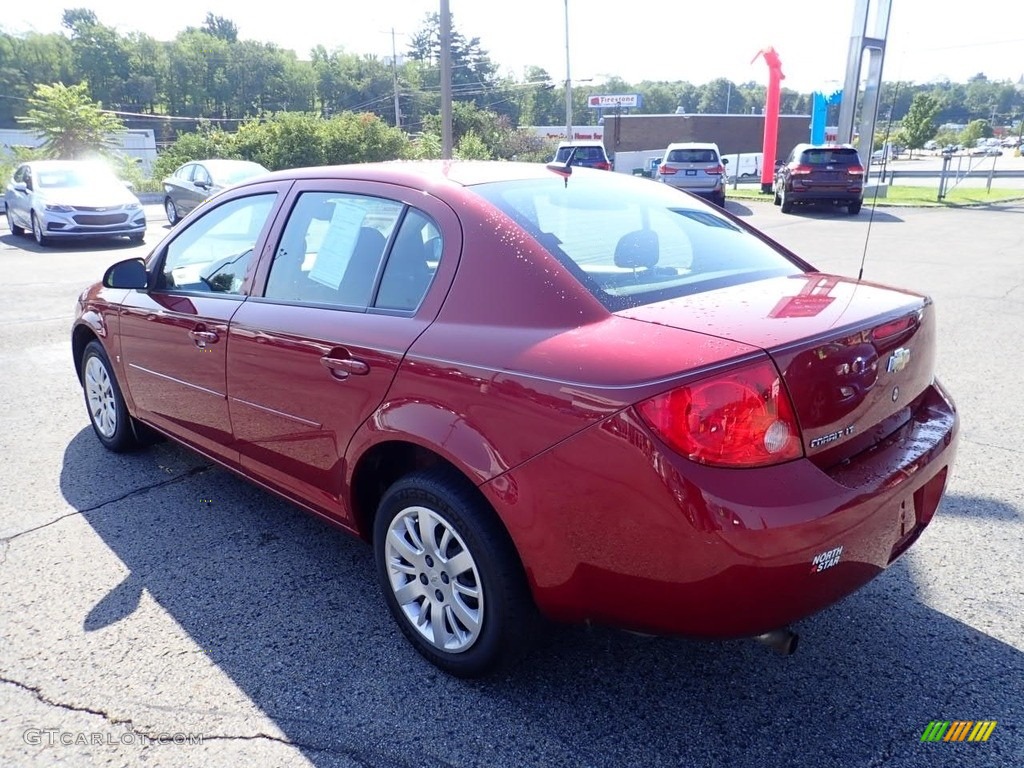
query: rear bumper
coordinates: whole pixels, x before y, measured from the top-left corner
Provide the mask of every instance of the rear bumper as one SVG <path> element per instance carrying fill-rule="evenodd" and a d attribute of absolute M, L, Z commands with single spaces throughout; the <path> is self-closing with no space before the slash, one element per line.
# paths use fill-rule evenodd
<path fill-rule="evenodd" d="M 846 204 L 859 202 L 863 201 L 863 188 L 826 187 L 822 188 L 802 188 L 794 186 L 787 191 L 788 199 L 794 203 L 811 202 L 835 202 L 839 204 Z"/>
<path fill-rule="evenodd" d="M 826 608 L 864 585 L 905 552 L 931 521 L 943 492 L 956 451 L 958 419 L 954 406 L 938 387 L 931 388 L 917 416 L 882 444 L 864 452 L 839 469 L 825 471 L 804 459 L 769 468 L 732 470 L 696 465 L 669 452 L 631 411 L 624 411 L 483 487 L 509 529 L 521 555 L 539 608 L 551 618 L 568 621 L 590 620 L 650 632 L 720 638 L 749 636 L 779 628 Z"/>

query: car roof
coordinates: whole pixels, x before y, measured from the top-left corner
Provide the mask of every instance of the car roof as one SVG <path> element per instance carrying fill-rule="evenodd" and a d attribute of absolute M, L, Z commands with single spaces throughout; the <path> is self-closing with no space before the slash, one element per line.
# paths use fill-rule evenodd
<path fill-rule="evenodd" d="M 550 178 L 554 172 L 543 163 L 443 160 L 408 160 L 300 168 L 277 171 L 243 183 L 243 185 L 279 180 L 337 179 L 377 181 L 397 184 L 414 188 L 454 185 L 462 187 L 491 182 Z M 574 167 L 572 173 L 603 173 L 591 169 Z"/>
<path fill-rule="evenodd" d="M 667 150 L 676 149 L 714 149 L 717 153 L 718 149 L 718 144 L 711 142 L 675 142 L 668 145 Z"/>

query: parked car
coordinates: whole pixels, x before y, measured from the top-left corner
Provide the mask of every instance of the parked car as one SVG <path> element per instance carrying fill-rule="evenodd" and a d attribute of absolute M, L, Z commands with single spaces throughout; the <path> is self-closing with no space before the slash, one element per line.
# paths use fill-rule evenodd
<path fill-rule="evenodd" d="M 1001 156 L 1003 153 L 1000 147 L 995 145 L 985 145 L 973 148 L 969 151 L 971 156 Z"/>
<path fill-rule="evenodd" d="M 97 237 L 128 237 L 133 243 L 141 243 L 145 237 L 146 223 L 144 211 L 138 199 L 105 163 L 98 161 L 70 160 L 29 161 L 17 167 L 6 187 L 5 194 L 6 217 L 10 231 L 15 235 L 22 235 L 29 230 L 38 245 L 45 246 L 53 241 Z"/>
<path fill-rule="evenodd" d="M 791 152 L 786 160 L 777 167 L 774 182 L 774 204 L 780 206 L 783 213 L 791 213 L 795 204 L 813 203 L 845 206 L 850 215 L 857 215 L 862 207 L 863 198 L 864 168 L 856 149 L 852 145 L 840 144 L 817 145 L 809 144 L 798 144 Z"/>
<path fill-rule="evenodd" d="M 241 160 L 218 159 L 195 161 L 183 164 L 170 176 L 162 180 L 165 194 L 164 206 L 168 221 L 173 226 L 182 218 L 206 200 L 229 186 L 254 177 L 268 173 L 268 169 L 258 163 Z"/>
<path fill-rule="evenodd" d="M 603 170 L 612 170 L 612 165 L 607 155 L 603 142 L 594 140 L 561 141 L 552 162 L 565 164 L 571 159 L 571 165 L 575 167 L 585 167 Z"/>
<path fill-rule="evenodd" d="M 685 142 L 669 144 L 658 168 L 658 178 L 669 186 L 708 198 L 719 207 L 724 208 L 726 195 L 725 188 L 726 177 L 725 170 L 718 147 L 715 143 Z"/>
<path fill-rule="evenodd" d="M 934 305 L 926 296 L 820 272 L 736 217 L 662 184 L 629 175 L 542 164 L 449 162 L 371 164 L 283 171 L 227 189 L 170 232 L 147 258 L 119 261 L 79 297 L 70 339 L 94 435 L 111 452 L 131 449 L 155 430 L 370 542 L 383 598 L 402 632 L 424 657 L 455 676 L 483 675 L 519 657 L 534 636 L 537 616 L 571 623 L 590 620 L 645 632 L 716 638 L 756 637 L 792 649 L 790 624 L 830 606 L 880 574 L 917 540 L 936 512 L 957 449 L 958 413 L 935 377 L 937 330 Z"/>

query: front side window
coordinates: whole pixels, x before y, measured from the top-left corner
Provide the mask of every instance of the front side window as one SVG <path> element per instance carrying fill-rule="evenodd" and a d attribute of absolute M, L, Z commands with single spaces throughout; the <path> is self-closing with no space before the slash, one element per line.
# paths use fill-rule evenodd
<path fill-rule="evenodd" d="M 611 311 L 645 304 L 733 284 L 801 272 L 800 268 L 776 250 L 723 215 L 684 200 L 674 188 L 637 179 L 613 178 L 588 180 L 584 183 L 559 178 L 480 184 L 473 189 L 511 217 L 564 265 Z"/>
<path fill-rule="evenodd" d="M 256 245 L 275 202 L 275 192 L 235 199 L 210 209 L 200 218 L 194 221 L 169 244 L 157 280 L 157 289 L 227 294 L 239 294 Z"/>

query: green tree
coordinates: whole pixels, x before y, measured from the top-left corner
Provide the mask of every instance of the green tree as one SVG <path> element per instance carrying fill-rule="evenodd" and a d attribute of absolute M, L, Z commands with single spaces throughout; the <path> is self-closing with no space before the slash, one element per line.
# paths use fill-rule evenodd
<path fill-rule="evenodd" d="M 959 140 L 964 147 L 969 148 L 976 146 L 978 139 L 990 137 L 994 134 L 992 128 L 987 120 L 979 119 L 970 122 L 964 130 L 960 133 Z"/>
<path fill-rule="evenodd" d="M 117 135 L 125 129 L 119 117 L 103 110 L 100 104 L 89 99 L 87 83 L 83 83 L 67 87 L 62 83 L 37 85 L 33 96 L 28 99 L 29 108 L 26 114 L 17 118 L 19 122 L 31 129 L 43 139 L 42 148 L 47 156 L 60 159 L 77 159 L 92 154 L 109 154 L 118 144 Z"/>
<path fill-rule="evenodd" d="M 933 138 L 936 131 L 935 119 L 942 107 L 941 101 L 936 96 L 923 92 L 915 95 L 907 113 L 903 118 L 899 134 L 899 141 L 911 150 L 910 157 L 912 158 L 913 150 L 922 148 L 925 142 Z"/>

